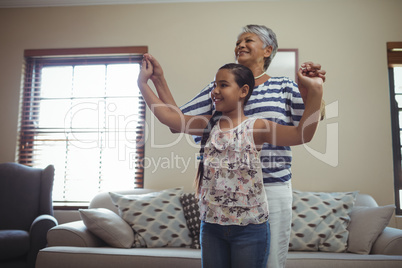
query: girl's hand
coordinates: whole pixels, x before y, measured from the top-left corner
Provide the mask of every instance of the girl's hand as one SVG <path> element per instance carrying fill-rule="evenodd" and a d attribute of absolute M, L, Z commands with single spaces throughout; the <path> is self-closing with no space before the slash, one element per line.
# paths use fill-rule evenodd
<path fill-rule="evenodd" d="M 157 60 L 150 54 L 146 53 L 145 55 L 144 53 L 144 59 L 147 59 L 152 64 L 153 68 L 153 73 L 150 78 L 152 80 L 162 78 L 164 74 L 161 66 Z"/>
<path fill-rule="evenodd" d="M 153 73 L 153 66 L 150 61 L 146 58 L 142 59 L 141 68 L 138 78 L 138 84 L 147 84 L 148 80 L 149 80 Z"/>
<path fill-rule="evenodd" d="M 323 85 L 324 81 L 320 76 L 314 76 L 306 75 L 306 71 L 304 68 L 300 68 L 298 72 L 298 79 L 300 92 L 305 94 L 306 97 L 308 93 L 309 92 L 314 91 L 318 92 L 322 92 Z"/>
<path fill-rule="evenodd" d="M 302 73 L 303 76 L 312 78 L 316 77 L 317 78 L 321 78 L 324 83 L 326 79 L 326 72 L 325 70 L 321 70 L 321 66 L 320 64 L 316 64 L 312 62 L 306 62 L 301 65 Z M 300 76 L 298 75 L 299 80 L 298 85 L 300 93 L 303 99 L 305 99 L 307 95 L 308 88 L 305 87 L 300 81 Z"/>
<path fill-rule="evenodd" d="M 325 83 L 326 76 L 325 78 L 326 72 L 325 70 L 321 70 L 321 65 L 317 63 L 314 63 L 310 61 L 308 62 L 306 62 L 301 65 L 301 68 L 303 68 L 303 75 L 311 77 L 320 77 Z"/>

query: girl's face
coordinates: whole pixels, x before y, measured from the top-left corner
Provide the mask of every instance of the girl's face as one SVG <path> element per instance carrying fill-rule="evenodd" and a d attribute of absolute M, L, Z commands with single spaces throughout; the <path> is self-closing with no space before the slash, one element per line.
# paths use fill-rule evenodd
<path fill-rule="evenodd" d="M 220 112 L 226 113 L 242 108 L 242 101 L 247 95 L 248 91 L 248 87 L 244 86 L 240 88 L 238 84 L 236 83 L 234 74 L 230 70 L 226 69 L 222 69 L 217 72 L 214 85 L 214 89 L 211 91 L 211 97 L 217 111 L 222 111 Z"/>
<path fill-rule="evenodd" d="M 251 68 L 256 64 L 264 66 L 264 59 L 270 56 L 273 47 L 269 46 L 263 48 L 264 44 L 261 40 L 256 34 L 252 33 L 244 33 L 240 35 L 236 43 L 235 50 L 235 56 L 238 63 Z"/>

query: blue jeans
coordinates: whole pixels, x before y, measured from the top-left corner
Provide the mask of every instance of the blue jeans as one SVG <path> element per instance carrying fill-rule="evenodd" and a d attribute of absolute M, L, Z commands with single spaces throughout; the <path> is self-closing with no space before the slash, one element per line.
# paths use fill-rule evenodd
<path fill-rule="evenodd" d="M 261 224 L 250 224 L 246 226 L 228 225 L 223 225 L 207 223 L 202 221 L 201 223 L 200 236 L 201 242 L 202 268 L 266 268 L 270 245 L 270 230 L 268 222 Z"/>

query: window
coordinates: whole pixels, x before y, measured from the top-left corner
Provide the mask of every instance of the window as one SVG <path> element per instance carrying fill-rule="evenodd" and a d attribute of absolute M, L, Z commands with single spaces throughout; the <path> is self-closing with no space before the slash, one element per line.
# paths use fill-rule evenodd
<path fill-rule="evenodd" d="M 387 44 L 387 48 L 389 77 L 390 93 L 391 109 L 392 131 L 393 154 L 394 164 L 395 199 L 396 201 L 396 214 L 401 215 L 402 213 L 402 170 L 401 159 L 402 146 L 401 142 L 402 136 L 402 42 L 391 42 Z"/>
<path fill-rule="evenodd" d="M 147 51 L 147 47 L 124 47 L 118 48 L 31 50 L 25 50 L 24 79 L 20 119 L 18 162 L 32 167 L 44 167 L 50 164 L 55 165 L 55 176 L 53 198 L 55 205 L 81 205 L 90 201 L 94 195 L 101 191 L 138 188 L 143 188 L 143 170 L 141 165 L 144 153 L 145 104 L 137 86 L 137 80 L 142 55 Z"/>

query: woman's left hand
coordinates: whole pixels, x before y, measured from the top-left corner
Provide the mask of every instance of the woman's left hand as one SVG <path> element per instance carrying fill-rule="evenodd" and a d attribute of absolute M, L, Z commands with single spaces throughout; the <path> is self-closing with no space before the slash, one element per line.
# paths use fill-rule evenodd
<path fill-rule="evenodd" d="M 317 77 L 321 78 L 324 83 L 326 79 L 326 72 L 325 70 L 321 70 L 321 66 L 320 64 L 309 61 L 310 62 L 306 62 L 301 65 L 302 71 L 302 75 L 304 76 L 314 78 L 312 77 Z M 299 77 L 299 83 L 298 83 L 300 94 L 304 100 L 307 95 L 307 88 L 302 84 L 304 83 L 300 83 L 300 79 Z"/>
<path fill-rule="evenodd" d="M 306 62 L 302 64 L 301 67 L 303 70 L 303 75 L 311 77 L 318 77 L 322 78 L 323 82 L 325 82 L 326 76 L 325 78 L 326 72 L 325 70 L 321 70 L 321 65 L 317 63 L 310 62 Z"/>
<path fill-rule="evenodd" d="M 299 88 L 303 88 L 304 92 L 305 90 L 306 97 L 309 91 L 321 91 L 322 93 L 322 86 L 324 82 L 324 80 L 319 76 L 318 75 L 314 76 L 307 75 L 305 74 L 305 70 L 301 67 L 298 72 L 298 73 Z"/>

